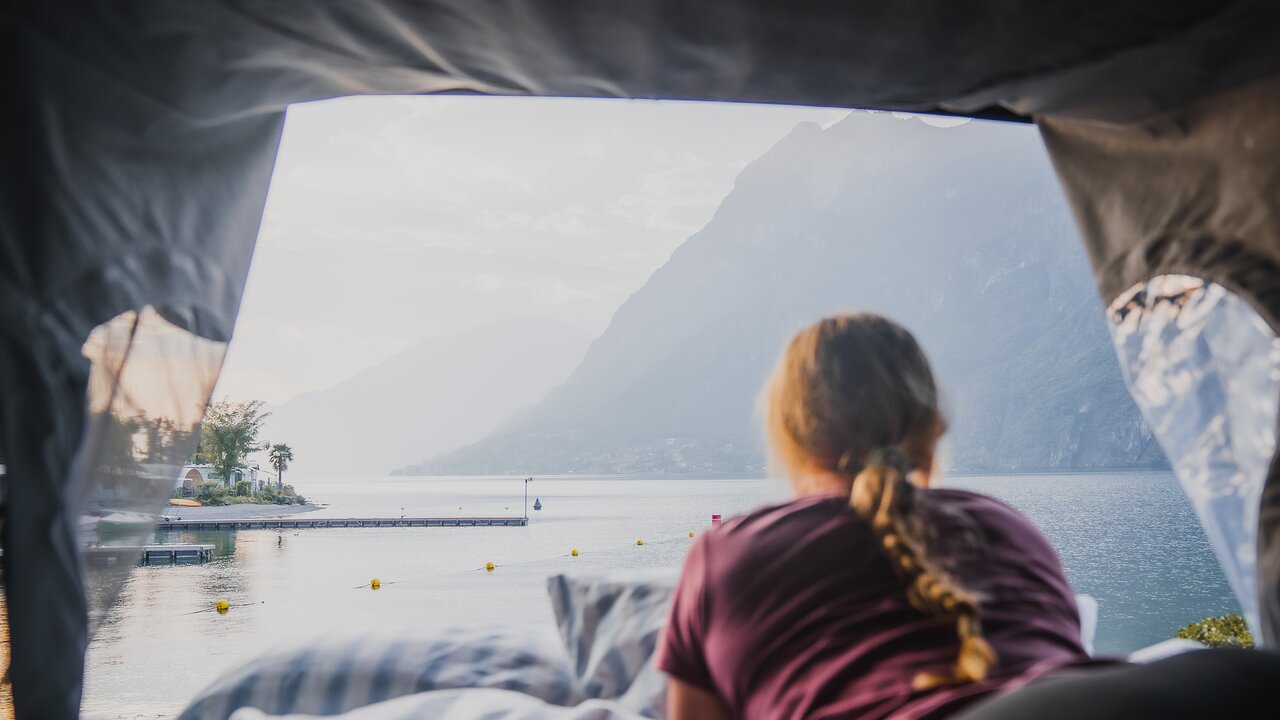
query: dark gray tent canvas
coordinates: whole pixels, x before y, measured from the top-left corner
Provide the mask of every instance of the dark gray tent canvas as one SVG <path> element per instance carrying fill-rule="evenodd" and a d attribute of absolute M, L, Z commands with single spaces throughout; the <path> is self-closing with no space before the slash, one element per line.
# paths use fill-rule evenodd
<path fill-rule="evenodd" d="M 1255 539 L 1257 562 L 1244 558 L 1236 588 L 1252 587 L 1262 638 L 1273 645 L 1280 635 L 1280 481 L 1272 481 L 1277 396 L 1271 387 L 1227 382 L 1233 364 L 1269 361 L 1280 309 L 1280 209 L 1279 5 L 1261 0 L 1217 3 L 941 1 L 809 3 L 548 0 L 282 3 L 259 0 L 89 3 L 13 1 L 0 16 L 7 96 L 0 122 L 0 450 L 5 460 L 2 533 L 13 702 L 20 717 L 74 717 L 78 711 L 83 660 L 93 612 L 113 599 L 120 572 L 83 572 L 77 520 L 89 511 L 156 511 L 190 446 L 234 326 L 288 104 L 352 94 L 456 92 L 552 96 L 664 98 L 801 104 L 933 112 L 1040 123 L 1092 255 L 1104 304 L 1111 305 L 1119 350 L 1141 406 L 1168 431 L 1157 435 L 1166 448 L 1224 418 L 1263 437 L 1251 446 L 1227 443 L 1174 464 L 1184 485 L 1227 460 L 1238 470 L 1223 487 L 1246 501 L 1228 508 L 1211 492 L 1201 513 L 1211 537 Z M 1198 393 L 1159 392 L 1161 346 L 1203 353 Z M 146 422 L 167 421 L 165 442 L 151 441 L 143 462 L 121 448 Z M 1170 308 L 1225 313 L 1190 345 L 1178 330 L 1197 315 L 1169 315 Z M 1170 274 L 1201 278 L 1213 287 L 1143 283 Z"/>

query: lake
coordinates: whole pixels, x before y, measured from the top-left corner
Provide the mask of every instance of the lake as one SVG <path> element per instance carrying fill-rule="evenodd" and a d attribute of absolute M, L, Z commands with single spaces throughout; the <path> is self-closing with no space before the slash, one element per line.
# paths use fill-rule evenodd
<path fill-rule="evenodd" d="M 220 673 L 272 648 L 335 632 L 359 632 L 456 623 L 550 623 L 552 618 L 544 578 L 560 571 L 679 565 L 690 543 L 688 532 L 706 529 L 714 512 L 728 517 L 786 495 L 786 488 L 774 481 L 559 477 L 535 479 L 529 486 L 529 504 L 539 497 L 543 505 L 527 527 L 322 529 L 158 533 L 157 541 L 214 543 L 215 560 L 201 565 L 136 567 L 92 640 L 87 661 L 84 716 L 98 718 L 171 717 Z M 986 492 L 1022 510 L 1052 539 L 1078 592 L 1093 594 L 1101 604 L 1097 651 L 1123 653 L 1173 636 L 1180 626 L 1206 616 L 1239 611 L 1190 506 L 1170 473 L 948 477 L 942 484 Z M 521 515 L 524 489 L 521 479 L 370 477 L 335 479 L 289 478 L 308 499 L 328 505 L 308 516 L 359 517 Z M 218 598 L 233 605 L 225 616 L 211 611 Z M 376 593 L 367 587 L 374 576 L 383 583 Z M 498 566 L 491 574 L 483 569 L 488 561 Z"/>

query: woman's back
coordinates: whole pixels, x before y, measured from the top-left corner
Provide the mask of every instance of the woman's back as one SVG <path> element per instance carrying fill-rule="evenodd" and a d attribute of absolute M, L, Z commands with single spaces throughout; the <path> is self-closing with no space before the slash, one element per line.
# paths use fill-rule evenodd
<path fill-rule="evenodd" d="M 849 508 L 848 497 L 819 496 L 763 507 L 702 537 L 690 551 L 660 654 L 660 667 L 673 677 L 719 696 L 733 716 L 746 718 L 929 717 L 948 715 L 972 700 L 1062 666 L 1087 661 L 1072 594 L 1053 549 L 1028 520 L 1007 506 L 984 496 L 957 490 L 920 490 L 918 501 L 933 537 L 947 540 L 930 544 L 930 553 L 968 590 L 981 599 L 982 634 L 995 651 L 997 661 L 985 680 L 924 690 L 912 689 L 919 673 L 946 674 L 954 664 L 959 645 L 955 622 L 924 614 L 910 604 L 903 579 L 891 568 L 868 523 Z"/>

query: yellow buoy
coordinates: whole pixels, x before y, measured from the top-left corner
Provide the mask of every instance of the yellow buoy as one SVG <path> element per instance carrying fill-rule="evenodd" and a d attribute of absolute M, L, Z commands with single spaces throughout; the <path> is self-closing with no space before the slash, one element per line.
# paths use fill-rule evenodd
<path fill-rule="evenodd" d="M 495 569 L 495 564 L 492 562 L 488 562 L 485 567 L 486 571 L 491 572 Z"/>
<path fill-rule="evenodd" d="M 229 603 L 225 600 L 218 600 L 215 604 L 216 611 L 220 614 L 226 614 L 230 608 Z"/>
<path fill-rule="evenodd" d="M 689 531 L 688 536 L 689 538 L 693 538 L 696 536 L 695 535 L 694 531 Z"/>
<path fill-rule="evenodd" d="M 377 578 L 373 578 L 370 582 L 371 589 L 376 590 L 380 588 L 381 584 L 380 580 Z"/>
<path fill-rule="evenodd" d="M 571 552 L 571 556 L 575 557 L 579 556 L 579 551 L 576 549 L 572 549 Z"/>
<path fill-rule="evenodd" d="M 644 543 L 645 542 L 641 539 L 637 539 L 636 541 L 636 545 L 638 546 L 642 546 Z"/>

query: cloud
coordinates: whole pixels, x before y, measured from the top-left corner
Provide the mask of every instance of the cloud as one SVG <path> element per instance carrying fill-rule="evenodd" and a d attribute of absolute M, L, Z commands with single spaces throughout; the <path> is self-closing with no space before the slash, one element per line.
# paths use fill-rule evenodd
<path fill-rule="evenodd" d="M 594 299 L 598 296 L 593 292 L 576 287 L 560 281 L 551 281 L 549 282 L 529 285 L 531 298 L 536 304 L 557 306 L 577 301 Z"/>
<path fill-rule="evenodd" d="M 330 387 L 362 369 L 375 365 L 415 344 L 416 338 L 365 331 L 348 324 L 320 324 L 309 318 L 302 322 L 290 322 L 274 318 L 248 317 L 238 323 L 214 397 L 229 396 L 236 400 L 261 399 L 277 405 L 301 391 Z"/>
<path fill-rule="evenodd" d="M 467 285 L 472 288 L 484 292 L 495 292 L 501 290 L 507 286 L 506 280 L 502 275 L 495 273 L 477 273 L 468 278 Z"/>
<path fill-rule="evenodd" d="M 710 173 L 712 164 L 707 159 L 687 152 L 659 152 L 656 159 L 661 166 L 641 175 L 638 188 L 619 197 L 607 207 L 607 212 L 628 222 L 635 223 L 645 228 L 687 236 L 697 231 L 708 219 L 730 188 L 716 176 L 732 176 L 730 172 Z M 726 169 L 734 170 L 737 163 L 727 163 Z"/>
<path fill-rule="evenodd" d="M 581 205 L 569 205 L 563 209 L 536 215 L 528 213 L 499 210 L 486 208 L 478 211 L 474 218 L 475 223 L 481 228 L 491 231 L 522 230 L 534 230 L 545 233 L 567 236 L 585 236 L 598 233 L 602 230 L 591 221 L 591 212 Z"/>

